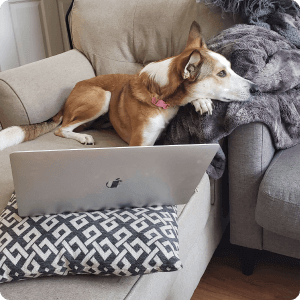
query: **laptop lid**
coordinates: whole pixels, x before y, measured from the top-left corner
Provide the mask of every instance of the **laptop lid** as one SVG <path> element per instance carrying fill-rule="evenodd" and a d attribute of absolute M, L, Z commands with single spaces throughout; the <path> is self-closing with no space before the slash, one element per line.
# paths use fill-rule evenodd
<path fill-rule="evenodd" d="M 26 151 L 14 152 L 10 156 L 13 177 L 19 212 L 20 216 L 34 216 L 46 214 L 56 214 L 66 212 L 76 212 L 127 207 L 141 207 L 149 205 L 164 205 L 185 204 L 190 199 L 211 161 L 219 148 L 219 144 L 198 144 L 190 145 L 152 146 L 126 147 L 55 150 Z"/>

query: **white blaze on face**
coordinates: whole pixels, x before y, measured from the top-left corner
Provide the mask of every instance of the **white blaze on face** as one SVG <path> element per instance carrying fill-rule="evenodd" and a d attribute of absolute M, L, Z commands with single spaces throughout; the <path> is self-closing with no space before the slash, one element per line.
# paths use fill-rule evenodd
<path fill-rule="evenodd" d="M 253 83 L 245 79 L 236 74 L 231 68 L 230 62 L 223 56 L 215 52 L 209 51 L 208 53 L 212 60 L 214 67 L 211 74 L 208 74 L 204 79 L 200 80 L 193 86 L 190 94 L 190 98 L 195 98 L 191 100 L 202 98 L 214 99 L 226 102 L 233 101 L 245 101 L 249 99 L 250 95 L 250 88 Z M 227 75 L 223 77 L 216 75 L 223 70 Z"/>
<path fill-rule="evenodd" d="M 230 69 L 231 65 L 229 61 L 223 56 L 220 54 L 210 51 L 207 53 L 221 65 L 225 68 Z"/>

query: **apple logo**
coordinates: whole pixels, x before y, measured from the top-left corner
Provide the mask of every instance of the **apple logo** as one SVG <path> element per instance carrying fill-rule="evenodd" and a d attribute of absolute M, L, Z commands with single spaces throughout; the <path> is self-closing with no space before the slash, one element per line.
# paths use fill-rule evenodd
<path fill-rule="evenodd" d="M 119 179 L 121 178 L 118 178 L 113 181 L 108 181 L 106 184 L 107 187 L 110 188 L 117 188 L 122 181 L 122 180 Z"/>

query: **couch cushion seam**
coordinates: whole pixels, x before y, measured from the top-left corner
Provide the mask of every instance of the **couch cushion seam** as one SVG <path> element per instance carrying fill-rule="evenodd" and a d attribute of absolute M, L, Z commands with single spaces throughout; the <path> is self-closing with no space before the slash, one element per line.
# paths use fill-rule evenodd
<path fill-rule="evenodd" d="M 9 83 L 8 84 L 5 80 L 1 79 L 0 80 L 1 81 L 7 84 L 7 86 L 11 87 L 10 88 L 19 100 L 26 114 L 28 121 L 29 124 L 31 124 L 30 121 L 27 111 L 24 104 L 16 92 Z"/>
<path fill-rule="evenodd" d="M 138 0 L 136 0 L 136 4 L 135 9 L 133 14 L 132 31 L 133 29 L 132 38 L 132 49 L 134 58 L 136 58 L 135 40 L 135 17 L 138 5 Z"/>
<path fill-rule="evenodd" d="M 128 298 L 135 287 L 139 281 L 142 277 L 140 274 L 139 277 L 131 287 L 124 299 L 124 300 L 128 299 Z"/>
<path fill-rule="evenodd" d="M 75 4 L 75 0 L 74 1 L 70 12 L 68 21 L 70 29 L 70 35 L 73 48 L 74 50 L 75 48 L 78 52 L 77 48 L 74 47 L 74 42 L 72 41 L 74 41 L 72 28 L 72 24 L 71 19 L 72 21 L 72 16 Z M 80 52 L 81 54 L 81 51 Z"/>
<path fill-rule="evenodd" d="M 287 202 L 281 199 L 275 197 L 271 195 L 270 194 L 263 191 L 261 191 L 261 193 L 268 197 L 271 201 L 281 203 L 288 203 L 290 205 L 297 206 L 295 207 L 300 208 L 300 205 L 289 202 Z"/>
<path fill-rule="evenodd" d="M 294 239 L 299 239 L 296 237 L 292 237 L 291 234 L 296 234 L 297 237 L 299 233 L 291 230 L 285 230 L 283 231 L 278 228 L 272 228 L 272 229 L 267 226 L 264 225 L 263 229 L 268 231 L 272 233 L 275 233 L 279 235 Z"/>
<path fill-rule="evenodd" d="M 171 32 L 170 40 L 171 46 L 171 56 L 175 55 L 174 54 L 174 49 L 173 40 L 172 36 L 173 37 L 174 21 L 175 16 L 176 12 L 176 9 L 174 9 L 174 13 L 173 11 L 171 30 L 170 32 Z M 178 0 L 176 4 L 176 8 L 178 6 L 179 0 Z"/>
<path fill-rule="evenodd" d="M 281 156 L 283 152 L 284 151 L 280 151 L 277 155 L 277 156 L 276 158 L 272 160 L 270 164 L 272 164 L 267 170 L 264 176 L 263 181 L 272 169 L 278 160 Z"/>

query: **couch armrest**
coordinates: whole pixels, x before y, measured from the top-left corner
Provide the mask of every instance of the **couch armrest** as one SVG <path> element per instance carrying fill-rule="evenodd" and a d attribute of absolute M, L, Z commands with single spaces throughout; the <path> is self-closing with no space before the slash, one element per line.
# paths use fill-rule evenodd
<path fill-rule="evenodd" d="M 263 176 L 273 157 L 275 152 L 271 135 L 267 126 L 261 123 L 252 123 L 238 127 L 233 131 L 228 140 L 228 159 L 229 181 L 230 220 L 230 237 L 231 243 L 251 248 L 262 249 L 262 227 L 258 225 L 255 219 L 255 211 L 257 200 L 259 187 L 262 180 Z"/>
<path fill-rule="evenodd" d="M 67 52 L 45 59 L 13 69 L 5 71 L 0 73 L 0 121 L 3 128 L 15 125 L 21 125 L 38 123 L 47 120 L 56 114 L 62 106 L 64 102 L 77 82 L 90 78 L 95 76 L 92 66 L 83 54 L 76 50 L 72 50 Z"/>

